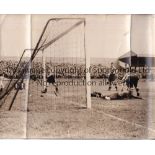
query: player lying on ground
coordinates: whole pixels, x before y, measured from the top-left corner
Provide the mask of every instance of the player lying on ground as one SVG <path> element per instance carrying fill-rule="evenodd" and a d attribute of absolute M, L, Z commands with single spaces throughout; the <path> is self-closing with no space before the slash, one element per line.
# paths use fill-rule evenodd
<path fill-rule="evenodd" d="M 141 97 L 135 96 L 133 94 L 131 90 L 127 90 L 129 91 L 120 92 L 112 93 L 113 94 L 104 95 L 99 92 L 93 92 L 91 95 L 91 97 L 97 97 L 108 100 L 115 100 L 130 99 L 143 99 Z"/>

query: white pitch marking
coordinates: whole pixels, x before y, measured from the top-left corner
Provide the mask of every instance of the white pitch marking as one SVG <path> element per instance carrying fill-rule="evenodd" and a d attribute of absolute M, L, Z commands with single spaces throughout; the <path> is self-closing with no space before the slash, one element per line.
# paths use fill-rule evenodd
<path fill-rule="evenodd" d="M 155 132 L 155 129 L 149 128 L 142 125 L 138 124 L 134 122 L 131 122 L 121 118 L 115 116 L 110 114 L 104 113 L 106 112 L 102 112 L 96 111 L 100 113 L 100 114 L 104 114 L 104 115 L 112 118 L 119 121 L 124 122 L 128 124 L 132 125 L 145 129 L 147 129 L 152 132 Z"/>

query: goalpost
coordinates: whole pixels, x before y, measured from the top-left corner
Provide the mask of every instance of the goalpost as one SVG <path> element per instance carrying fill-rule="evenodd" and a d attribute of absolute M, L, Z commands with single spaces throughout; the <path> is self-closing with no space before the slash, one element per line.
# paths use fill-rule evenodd
<path fill-rule="evenodd" d="M 89 81 L 91 81 L 90 72 L 87 72 L 86 75 L 86 79 L 87 87 L 86 85 L 87 93 L 87 108 L 89 108 L 90 110 L 91 106 L 91 86 L 89 85 L 88 84 Z M 85 53 L 86 65 L 86 69 L 88 69 L 89 71 L 90 65 L 90 54 L 86 49 L 86 34 L 85 33 L 86 21 L 84 21 L 84 49 Z"/>
<path fill-rule="evenodd" d="M 86 22 L 84 18 L 53 18 L 55 19 L 50 19 L 45 26 L 41 35 L 34 51 L 34 52 L 37 51 L 33 62 L 35 62 L 39 64 L 39 58 L 41 62 L 42 60 L 42 69 L 43 67 L 42 76 L 42 90 L 49 89 L 51 88 L 47 88 L 47 82 L 48 70 L 54 70 L 53 75 L 56 79 L 56 81 L 61 82 L 71 83 L 71 78 L 75 83 L 76 79 L 78 83 L 79 79 L 80 79 L 84 78 L 85 80 L 85 92 L 86 104 L 87 108 L 90 109 L 91 107 L 91 86 L 87 84 L 90 82 L 90 73 L 85 70 L 88 70 L 90 66 L 90 56 L 86 49 L 86 36 L 85 30 Z M 78 86 L 72 86 L 72 88 L 69 86 L 60 87 L 61 90 L 64 95 L 64 100 L 66 100 L 67 96 L 74 102 L 80 102 L 80 100 L 76 99 L 77 97 L 75 96 L 80 96 L 79 98 L 81 98 L 80 94 L 83 90 Z M 76 72 L 72 73 L 64 73 L 58 72 L 64 70 L 63 71 L 68 69 L 73 70 L 73 68 L 77 70 Z M 70 97 L 70 92 L 74 93 L 72 97 Z M 82 70 L 84 72 L 79 72 Z M 38 51 L 36 50 L 40 48 Z M 40 53 L 40 57 L 39 55 L 38 53 Z M 56 100 L 58 99 L 54 99 L 52 100 Z M 38 58 L 38 63 L 37 61 Z"/>

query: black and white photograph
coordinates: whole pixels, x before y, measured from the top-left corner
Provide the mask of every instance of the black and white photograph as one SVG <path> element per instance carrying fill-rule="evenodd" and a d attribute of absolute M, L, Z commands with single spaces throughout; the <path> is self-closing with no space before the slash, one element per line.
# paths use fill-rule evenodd
<path fill-rule="evenodd" d="M 97 140 L 104 139 L 130 140 L 149 139 L 155 139 L 155 51 L 155 15 L 151 14 L 88 14 L 24 14 L 20 15 L 10 14 L 1 14 L 0 17 L 0 139 L 76 139 L 80 140 L 87 139 L 93 139 Z"/>

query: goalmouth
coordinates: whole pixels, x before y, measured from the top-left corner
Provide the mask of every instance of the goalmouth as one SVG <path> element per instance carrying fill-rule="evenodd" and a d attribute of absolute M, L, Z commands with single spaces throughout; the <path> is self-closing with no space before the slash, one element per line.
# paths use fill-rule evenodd
<path fill-rule="evenodd" d="M 86 87 L 85 85 L 86 95 L 85 93 L 86 101 L 86 106 L 89 110 L 91 107 L 91 86 L 86 84 L 90 82 L 90 80 L 91 80 L 89 72 L 85 71 L 90 68 L 90 55 L 88 51 L 86 49 L 86 22 L 84 18 L 54 18 L 49 20 L 45 26 L 33 53 L 34 58 L 33 62 L 39 63 L 40 60 L 42 65 L 43 70 L 41 74 L 42 74 L 42 88 L 43 90 L 48 89 L 46 90 L 50 89 L 47 80 L 47 76 L 52 73 L 50 73 L 53 68 L 54 72 L 52 72 L 53 76 L 55 77 L 56 81 L 61 81 L 62 79 L 68 81 L 71 79 L 77 80 L 81 79 L 85 79 Z M 74 96 L 79 93 L 81 90 L 80 86 L 73 86 L 72 91 L 69 86 L 65 86 L 69 88 L 63 88 L 60 90 L 64 89 L 62 93 L 67 94 L 67 91 L 70 91 L 75 93 L 74 95 L 73 93 L 73 98 L 77 98 Z M 73 73 L 60 73 L 59 70 L 63 69 L 68 67 L 68 69 L 71 69 L 76 68 L 78 71 Z M 82 71 L 79 73 L 79 67 Z M 80 103 L 80 100 L 75 100 Z"/>

